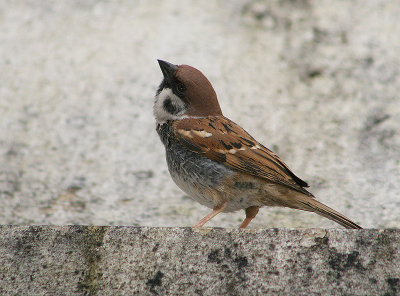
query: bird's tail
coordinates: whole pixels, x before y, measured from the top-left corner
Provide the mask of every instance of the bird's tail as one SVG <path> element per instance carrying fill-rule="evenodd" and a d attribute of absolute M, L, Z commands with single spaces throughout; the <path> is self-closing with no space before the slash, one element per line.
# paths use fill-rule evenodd
<path fill-rule="evenodd" d="M 335 222 L 341 225 L 346 228 L 351 229 L 362 229 L 362 227 L 352 221 L 348 218 L 336 211 L 320 202 L 309 196 L 301 194 L 296 195 L 296 208 L 301 210 L 310 211 L 314 212 Z"/>

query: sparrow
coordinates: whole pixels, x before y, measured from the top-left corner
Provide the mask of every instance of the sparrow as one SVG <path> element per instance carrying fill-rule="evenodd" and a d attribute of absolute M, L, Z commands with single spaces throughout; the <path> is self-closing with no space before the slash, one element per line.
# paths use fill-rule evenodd
<path fill-rule="evenodd" d="M 354 229 L 362 228 L 343 215 L 320 202 L 307 190 L 308 184 L 295 175 L 277 155 L 260 143 L 236 123 L 223 116 L 214 88 L 206 77 L 197 69 L 188 65 L 175 65 L 162 60 L 157 60 L 164 76 L 155 96 L 153 110 L 156 122 L 156 130 L 166 150 L 166 160 L 171 177 L 178 187 L 199 203 L 213 210 L 192 227 L 199 228 L 221 212 L 232 212 L 244 209 L 246 217 L 239 228 L 246 228 L 262 206 L 277 206 L 313 212 L 329 219 L 347 228 Z"/>

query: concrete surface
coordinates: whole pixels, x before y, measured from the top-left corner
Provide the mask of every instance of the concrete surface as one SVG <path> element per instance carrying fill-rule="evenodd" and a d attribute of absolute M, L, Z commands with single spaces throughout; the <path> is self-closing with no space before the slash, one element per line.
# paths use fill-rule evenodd
<path fill-rule="evenodd" d="M 400 230 L 369 230 L 353 231 L 338 229 L 323 230 L 319 229 L 300 230 L 288 229 L 243 230 L 233 229 L 205 229 L 201 231 L 194 231 L 190 228 L 108 227 L 80 226 L 0 226 L 0 295 L 7 295 L 389 295 L 400 295 Z"/>
<path fill-rule="evenodd" d="M 224 113 L 281 156 L 296 174 L 310 183 L 310 189 L 319 199 L 366 227 L 383 228 L 400 226 L 400 105 L 399 101 L 400 85 L 400 6 L 397 0 L 355 1 L 147 1 L 0 1 L 0 224 L 76 224 L 166 226 L 190 226 L 210 211 L 193 202 L 173 184 L 166 169 L 163 148 L 154 130 L 152 99 L 162 76 L 155 59 L 160 58 L 175 63 L 186 63 L 201 69 L 214 84 Z M 316 215 L 283 209 L 264 209 L 250 226 L 256 228 L 281 227 L 339 227 L 333 223 Z M 216 217 L 209 226 L 237 227 L 243 218 L 243 212 Z"/>

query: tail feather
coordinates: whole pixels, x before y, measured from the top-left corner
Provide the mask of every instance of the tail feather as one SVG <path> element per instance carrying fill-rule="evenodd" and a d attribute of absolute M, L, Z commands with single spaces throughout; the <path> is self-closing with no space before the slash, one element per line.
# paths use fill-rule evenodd
<path fill-rule="evenodd" d="M 338 212 L 318 201 L 305 195 L 301 197 L 297 195 L 297 202 L 301 205 L 297 208 L 306 211 L 312 211 L 337 223 L 348 229 L 362 229 L 362 227 L 352 221 L 348 218 Z"/>

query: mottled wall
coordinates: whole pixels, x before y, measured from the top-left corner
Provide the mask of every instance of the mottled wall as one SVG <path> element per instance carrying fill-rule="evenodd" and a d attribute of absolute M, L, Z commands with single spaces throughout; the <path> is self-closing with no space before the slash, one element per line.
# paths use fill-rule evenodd
<path fill-rule="evenodd" d="M 362 230 L 358 231 L 335 229 L 326 230 L 316 229 L 303 230 L 285 229 L 243 230 L 233 229 L 206 229 L 194 232 L 191 228 L 104 227 L 92 226 L 1 226 L 0 231 L 0 295 L 361 295 L 400 295 L 400 232 L 396 230 Z"/>

